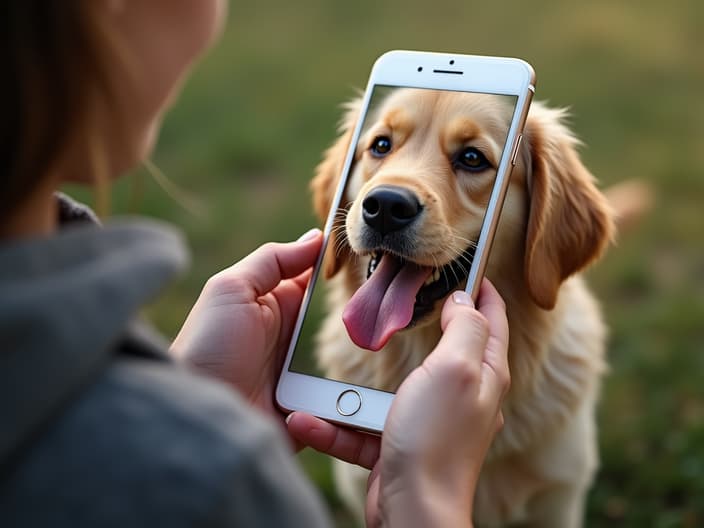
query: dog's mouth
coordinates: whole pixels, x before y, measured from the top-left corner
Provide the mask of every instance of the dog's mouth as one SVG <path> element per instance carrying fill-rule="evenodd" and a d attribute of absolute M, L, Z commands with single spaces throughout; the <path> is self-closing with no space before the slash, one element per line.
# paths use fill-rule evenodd
<path fill-rule="evenodd" d="M 414 326 L 434 310 L 437 302 L 466 280 L 474 255 L 474 246 L 470 246 L 456 259 L 440 267 L 423 266 L 388 252 L 377 251 L 372 252 L 367 271 L 367 279 L 350 300 L 347 305 L 343 314 L 343 319 L 349 335 L 355 344 L 363 348 L 375 351 L 381 349 L 398 330 Z"/>

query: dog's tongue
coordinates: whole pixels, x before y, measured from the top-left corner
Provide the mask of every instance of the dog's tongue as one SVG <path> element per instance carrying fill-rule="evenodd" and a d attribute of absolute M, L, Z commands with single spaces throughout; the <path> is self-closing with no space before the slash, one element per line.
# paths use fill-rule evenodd
<path fill-rule="evenodd" d="M 355 344 L 366 349 L 376 351 L 382 348 L 396 331 L 406 327 L 412 319 L 416 295 L 432 269 L 407 263 L 403 264 L 397 259 L 386 255 L 369 278 L 357 291 L 347 304 L 343 314 L 343 320 L 350 337 Z"/>

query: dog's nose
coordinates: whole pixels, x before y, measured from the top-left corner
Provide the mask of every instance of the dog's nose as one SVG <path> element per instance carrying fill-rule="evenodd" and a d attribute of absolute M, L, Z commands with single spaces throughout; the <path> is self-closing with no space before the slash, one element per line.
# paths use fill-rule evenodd
<path fill-rule="evenodd" d="M 367 195 L 362 203 L 364 221 L 372 228 L 383 235 L 401 229 L 411 223 L 420 214 L 422 207 L 416 195 L 405 188 L 394 186 L 378 186 Z"/>

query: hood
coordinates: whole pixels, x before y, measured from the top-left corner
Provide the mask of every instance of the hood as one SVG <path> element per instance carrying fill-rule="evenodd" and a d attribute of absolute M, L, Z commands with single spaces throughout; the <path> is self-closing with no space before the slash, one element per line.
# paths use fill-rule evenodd
<path fill-rule="evenodd" d="M 172 229 L 162 224 L 142 220 L 116 222 L 103 227 L 83 222 L 74 223 L 50 237 L 14 241 L 0 246 L 0 413 L 3 423 L 0 433 L 0 464 L 73 395 L 110 359 L 111 351 L 143 304 L 154 297 L 178 271 L 185 267 L 187 259 L 181 237 Z"/>

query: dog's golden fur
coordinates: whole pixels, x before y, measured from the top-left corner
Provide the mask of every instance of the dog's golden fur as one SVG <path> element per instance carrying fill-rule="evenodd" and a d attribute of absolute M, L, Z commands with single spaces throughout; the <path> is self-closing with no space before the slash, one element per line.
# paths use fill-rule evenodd
<path fill-rule="evenodd" d="M 504 423 L 485 462 L 474 501 L 475 523 L 479 526 L 501 526 L 519 522 L 531 526 L 568 528 L 581 525 L 584 498 L 598 464 L 594 410 L 604 366 L 606 332 L 598 305 L 577 273 L 599 257 L 613 237 L 614 223 L 610 205 L 577 155 L 577 140 L 564 124 L 564 113 L 535 102 L 530 110 L 486 273 L 506 301 L 510 331 L 509 358 L 512 386 L 503 406 Z M 435 312 L 415 326 L 395 334 L 381 352 L 367 352 L 351 344 L 341 319 L 344 306 L 363 281 L 366 273 L 365 259 L 356 255 L 359 221 L 359 204 L 367 191 L 383 182 L 411 188 L 424 205 L 424 221 L 418 229 L 418 263 L 433 266 L 454 259 L 477 233 L 495 172 L 459 176 L 447 160 L 449 150 L 469 139 L 480 142 L 487 157 L 499 155 L 502 129 L 495 124 L 507 110 L 487 96 L 447 93 L 424 94 L 414 90 L 400 90 L 391 95 L 376 111 L 374 126 L 404 134 L 403 146 L 382 161 L 365 156 L 364 144 L 358 149 L 345 198 L 350 207 L 341 217 L 324 261 L 324 275 L 329 279 L 328 312 L 318 339 L 318 358 L 323 369 L 333 378 L 393 391 L 433 348 L 441 335 L 437 314 L 442 303 L 438 301 Z M 358 101 L 348 105 L 339 139 L 326 153 L 312 182 L 314 206 L 321 219 L 327 215 L 358 112 Z M 361 512 L 366 473 L 340 463 L 335 470 L 341 493 L 354 508 Z"/>

